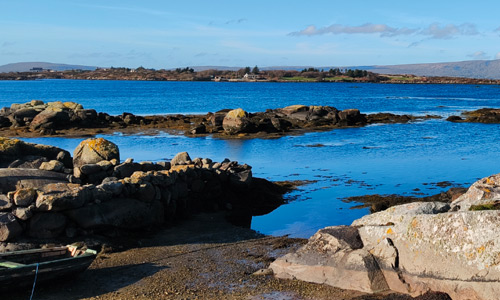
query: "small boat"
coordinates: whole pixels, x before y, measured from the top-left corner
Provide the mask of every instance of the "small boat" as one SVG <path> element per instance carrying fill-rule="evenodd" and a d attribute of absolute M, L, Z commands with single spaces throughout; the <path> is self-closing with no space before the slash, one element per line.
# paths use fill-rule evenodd
<path fill-rule="evenodd" d="M 30 286 L 34 284 L 35 278 L 37 283 L 60 278 L 71 278 L 74 274 L 85 271 L 97 256 L 97 252 L 91 249 L 81 250 L 75 246 L 67 245 L 69 246 L 47 248 L 45 249 L 37 249 L 0 253 L 0 290 L 6 290 L 16 288 L 23 286 Z"/>

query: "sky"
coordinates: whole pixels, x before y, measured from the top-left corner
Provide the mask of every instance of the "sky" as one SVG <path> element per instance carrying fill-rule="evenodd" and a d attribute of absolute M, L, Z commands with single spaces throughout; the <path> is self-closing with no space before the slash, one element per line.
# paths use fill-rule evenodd
<path fill-rule="evenodd" d="M 195 66 L 317 66 L 349 66 L 382 65 L 500 59 L 500 1 L 430 1 L 354 0 L 304 1 L 286 0 L 219 1 L 111 0 L 104 1 L 88 0 L 83 1 L 69 0 L 20 0 L 16 1 L 0 0 L 0 64 L 37 61 L 107 67 L 143 67 L 156 69 Z"/>

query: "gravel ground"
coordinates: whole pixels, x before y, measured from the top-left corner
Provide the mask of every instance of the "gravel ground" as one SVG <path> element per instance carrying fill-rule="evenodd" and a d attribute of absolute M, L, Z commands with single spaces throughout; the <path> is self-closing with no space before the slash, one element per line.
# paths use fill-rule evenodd
<path fill-rule="evenodd" d="M 266 267 L 276 258 L 304 244 L 307 240 L 265 236 L 251 230 L 232 226 L 226 222 L 221 214 L 200 214 L 172 228 L 168 228 L 135 242 L 138 246 L 119 252 L 110 252 L 102 251 L 89 269 L 78 276 L 67 281 L 50 283 L 43 286 L 37 286 L 33 298 L 40 300 L 85 299 L 264 299 L 351 299 L 360 300 L 391 299 L 396 300 L 413 299 L 407 296 L 391 294 L 368 295 L 360 292 L 337 289 L 329 286 L 308 283 L 295 280 L 279 280 L 270 275 L 251 275 L 257 271 Z M 1 300 L 16 299 L 30 299 L 31 288 L 2 295 Z M 447 299 L 438 297 L 420 299 Z"/>

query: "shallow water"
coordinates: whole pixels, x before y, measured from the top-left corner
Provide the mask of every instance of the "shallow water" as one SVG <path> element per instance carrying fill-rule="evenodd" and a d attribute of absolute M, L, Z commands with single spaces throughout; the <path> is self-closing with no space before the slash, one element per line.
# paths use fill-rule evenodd
<path fill-rule="evenodd" d="M 193 138 L 163 134 L 155 136 L 128 136 L 119 134 L 104 136 L 120 146 L 122 160 L 131 156 L 137 161 L 143 160 L 158 161 L 172 158 L 177 152 L 188 151 L 191 157 L 209 157 L 219 162 L 227 157 L 253 166 L 254 176 L 277 180 L 315 180 L 289 196 L 291 202 L 266 215 L 253 218 L 252 228 L 263 233 L 277 235 L 289 234 L 295 237 L 308 237 L 320 228 L 331 225 L 349 224 L 355 219 L 367 213 L 367 209 L 350 209 L 354 204 L 341 201 L 344 197 L 371 194 L 431 195 L 444 190 L 435 184 L 441 181 L 449 181 L 458 186 L 467 186 L 479 178 L 499 172 L 500 167 L 495 160 L 500 149 L 500 124 L 459 124 L 437 119 L 406 124 L 374 125 L 361 128 L 340 129 L 326 132 L 317 132 L 271 140 L 258 139 L 248 140 L 222 140 L 209 137 Z M 117 114 L 125 110 L 140 114 L 214 111 L 226 107 L 243 107 L 251 112 L 298 103 L 335 106 L 340 109 L 360 108 L 362 112 L 390 111 L 417 114 L 433 113 L 445 116 L 463 110 L 470 110 L 482 107 L 500 107 L 500 89 L 496 86 L 446 85 L 317 84 L 227 83 L 62 81 L 0 82 L 0 106 L 6 106 L 13 102 L 25 102 L 33 98 L 45 100 L 71 100 L 99 110 Z M 81 140 L 62 138 L 25 139 L 30 142 L 55 145 L 72 151 Z M 153 105 L 151 101 L 170 103 L 165 106 Z M 142 105 L 131 105 L 132 101 Z M 164 100 L 161 95 L 169 95 Z"/>

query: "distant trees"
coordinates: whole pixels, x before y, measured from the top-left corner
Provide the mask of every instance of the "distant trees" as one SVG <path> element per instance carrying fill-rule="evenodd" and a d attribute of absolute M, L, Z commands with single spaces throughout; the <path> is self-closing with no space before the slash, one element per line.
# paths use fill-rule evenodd
<path fill-rule="evenodd" d="M 237 73 L 238 77 L 242 77 L 246 74 L 252 73 L 251 72 L 251 68 L 247 66 L 248 67 L 243 68 L 238 70 Z"/>
<path fill-rule="evenodd" d="M 349 69 L 348 70 L 344 72 L 345 76 L 346 76 L 354 78 L 367 77 L 368 73 L 366 70 L 361 70 L 357 69 L 353 70 Z"/>
<path fill-rule="evenodd" d="M 257 64 L 252 70 L 252 73 L 255 74 L 259 74 L 260 71 L 258 67 L 257 68 Z"/>
<path fill-rule="evenodd" d="M 315 68 L 309 67 L 311 68 L 306 68 L 301 71 L 301 73 L 310 72 L 319 72 L 319 70 Z"/>
<path fill-rule="evenodd" d="M 185 68 L 177 68 L 174 70 L 178 73 L 193 73 L 194 71 L 194 69 L 192 68 L 187 67 Z"/>

